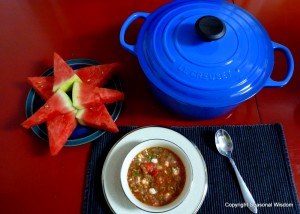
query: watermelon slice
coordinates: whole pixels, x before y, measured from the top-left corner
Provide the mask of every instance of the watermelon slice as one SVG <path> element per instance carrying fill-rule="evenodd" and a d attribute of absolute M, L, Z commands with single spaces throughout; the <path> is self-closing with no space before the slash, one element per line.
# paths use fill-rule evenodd
<path fill-rule="evenodd" d="M 66 143 L 76 128 L 78 123 L 82 125 L 87 126 L 106 131 L 115 132 L 119 131 L 112 117 L 108 111 L 105 105 L 124 99 L 124 93 L 117 90 L 102 88 L 121 66 L 120 63 L 115 63 L 98 65 L 94 65 L 78 69 L 75 71 L 55 52 L 54 57 L 53 76 L 28 77 L 28 82 L 39 96 L 45 101 L 45 104 L 34 113 L 31 105 L 26 105 L 28 111 L 26 112 L 31 116 L 20 125 L 27 129 L 40 124 L 46 122 L 50 152 L 52 156 L 57 155 Z M 72 97 L 74 105 L 67 93 L 72 88 Z M 46 75 L 51 75 L 52 70 L 48 70 Z M 33 95 L 30 99 L 34 99 Z M 79 110 L 75 108 L 80 108 Z M 32 128 L 34 129 L 39 127 Z"/>
<path fill-rule="evenodd" d="M 92 127 L 97 129 L 101 129 L 107 131 L 115 133 L 119 131 L 118 128 L 106 108 L 104 104 L 101 104 L 101 105 L 90 108 L 82 109 L 77 111 L 76 116 L 78 122 L 82 125 Z"/>
<path fill-rule="evenodd" d="M 71 67 L 56 53 L 54 53 L 54 72 L 53 70 L 54 78 L 53 88 L 52 91 L 54 92 L 58 90 L 59 89 L 61 89 L 66 92 L 69 91 L 75 81 L 81 82 L 81 79 L 76 75 Z"/>
<path fill-rule="evenodd" d="M 72 111 L 71 112 L 64 114 L 59 115 L 50 120 L 46 121 L 47 127 L 48 135 L 50 151 L 51 155 L 57 155 L 59 152 L 61 150 L 76 127 L 77 126 L 77 122 L 75 117 L 75 113 L 76 112 Z"/>
<path fill-rule="evenodd" d="M 113 103 L 117 101 L 124 100 L 124 93 L 117 90 L 112 89 L 95 87 L 89 84 L 76 82 L 73 86 L 72 92 L 72 96 L 73 106 L 78 109 L 80 109 L 92 107 L 96 105 L 103 104 L 109 104 Z"/>
<path fill-rule="evenodd" d="M 50 97 L 42 107 L 37 110 L 37 111 L 21 124 L 24 128 L 29 128 L 47 121 L 61 114 L 64 114 L 72 111 L 76 111 L 77 110 L 73 107 L 72 102 L 68 95 L 63 91 L 59 89 L 59 90 Z"/>
<path fill-rule="evenodd" d="M 27 79 L 29 83 L 40 97 L 45 101 L 49 99 L 53 94 L 52 87 L 53 89 L 54 78 L 51 76 L 42 76 L 38 77 L 28 77 Z"/>
<path fill-rule="evenodd" d="M 106 64 L 91 66 L 86 67 L 75 70 L 75 73 L 79 76 L 82 81 L 82 82 L 95 86 L 99 87 L 103 87 L 107 82 L 116 72 L 118 70 L 121 68 L 121 64 L 116 62 L 114 63 Z"/>
<path fill-rule="evenodd" d="M 124 100 L 125 96 L 123 92 L 117 90 L 106 88 L 97 88 L 97 93 L 99 93 L 104 104 L 110 104 L 119 101 Z"/>

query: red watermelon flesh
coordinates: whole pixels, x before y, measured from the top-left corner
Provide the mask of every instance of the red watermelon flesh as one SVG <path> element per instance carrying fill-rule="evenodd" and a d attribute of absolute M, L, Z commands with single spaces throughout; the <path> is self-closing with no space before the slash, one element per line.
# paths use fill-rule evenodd
<path fill-rule="evenodd" d="M 80 78 L 83 82 L 91 85 L 99 87 L 103 87 L 107 82 L 116 72 L 118 70 L 121 68 L 121 64 L 117 62 L 113 62 L 115 63 L 106 64 L 91 66 L 86 67 L 75 70 L 75 72 Z"/>
<path fill-rule="evenodd" d="M 73 106 L 78 109 L 80 109 L 92 107 L 96 105 L 103 104 L 109 104 L 122 100 L 124 100 L 124 93 L 117 90 L 112 89 L 95 87 L 91 85 L 83 83 L 79 83 L 77 82 L 73 84 L 72 95 Z"/>
<path fill-rule="evenodd" d="M 29 83 L 39 96 L 45 101 L 49 99 L 53 94 L 52 87 L 53 89 L 54 78 L 51 76 L 42 76 L 38 77 L 29 77 L 27 78 Z"/>
<path fill-rule="evenodd" d="M 104 104 L 95 107 L 78 110 L 76 114 L 77 121 L 82 125 L 92 127 L 97 129 L 101 129 L 107 131 L 115 133 L 119 131 L 118 128 L 106 108 Z"/>
<path fill-rule="evenodd" d="M 110 104 L 119 101 L 124 100 L 125 95 L 124 94 L 124 93 L 117 90 L 110 89 L 106 88 L 97 88 L 97 93 L 99 93 L 103 102 L 106 104 Z"/>
<path fill-rule="evenodd" d="M 50 151 L 51 155 L 57 155 L 59 152 L 61 150 L 76 127 L 77 126 L 77 122 L 75 116 L 75 112 L 73 111 L 68 113 L 59 115 L 50 120 L 46 121 L 47 127 L 48 135 Z"/>
<path fill-rule="evenodd" d="M 54 67 L 53 74 L 54 78 L 53 89 L 52 89 L 54 92 L 58 90 L 58 89 L 62 89 L 64 91 L 68 91 L 72 86 L 75 81 L 81 81 L 79 77 L 75 74 L 72 68 L 56 53 L 54 53 Z"/>
<path fill-rule="evenodd" d="M 68 95 L 63 91 L 59 89 L 59 90 L 50 97 L 42 107 L 37 110 L 37 111 L 21 124 L 24 128 L 29 128 L 47 121 L 61 114 L 64 114 L 72 111 L 76 111 L 72 104 L 72 102 Z"/>

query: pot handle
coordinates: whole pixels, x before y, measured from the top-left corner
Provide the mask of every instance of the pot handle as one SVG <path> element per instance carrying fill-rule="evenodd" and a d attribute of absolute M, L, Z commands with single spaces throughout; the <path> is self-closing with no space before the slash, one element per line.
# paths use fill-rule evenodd
<path fill-rule="evenodd" d="M 134 13 L 128 17 L 122 26 L 120 32 L 120 42 L 122 47 L 126 50 L 130 52 L 131 54 L 136 55 L 135 48 L 135 43 L 134 45 L 126 43 L 125 38 L 125 34 L 127 29 L 131 24 L 134 21 L 139 18 L 141 18 L 146 19 L 150 13 L 141 12 L 137 12 L 135 13 Z"/>
<path fill-rule="evenodd" d="M 280 81 L 275 81 L 271 79 L 271 76 L 266 82 L 265 87 L 281 87 L 287 84 L 291 78 L 294 70 L 294 62 L 293 57 L 289 49 L 286 47 L 280 44 L 273 42 L 273 48 L 276 52 L 276 50 L 281 51 L 284 55 L 287 61 L 287 72 L 284 80 Z"/>

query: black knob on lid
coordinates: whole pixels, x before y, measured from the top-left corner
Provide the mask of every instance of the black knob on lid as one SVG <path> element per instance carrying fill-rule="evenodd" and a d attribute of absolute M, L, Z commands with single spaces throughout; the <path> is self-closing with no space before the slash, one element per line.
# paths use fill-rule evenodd
<path fill-rule="evenodd" d="M 206 41 L 210 41 L 217 40 L 221 38 L 225 35 L 226 29 L 226 27 L 222 20 L 214 16 L 203 16 L 196 21 L 195 26 L 196 31 L 201 38 Z"/>

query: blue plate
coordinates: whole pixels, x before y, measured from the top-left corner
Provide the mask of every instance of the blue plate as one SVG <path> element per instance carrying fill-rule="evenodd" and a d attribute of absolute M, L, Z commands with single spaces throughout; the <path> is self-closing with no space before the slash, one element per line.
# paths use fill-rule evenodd
<path fill-rule="evenodd" d="M 96 129 L 84 126 L 78 124 L 66 143 L 65 146 L 76 146 L 88 143 L 98 138 L 103 135 L 106 131 Z M 26 117 L 29 117 L 42 106 L 45 102 L 41 98 L 35 91 L 33 88 L 31 88 L 27 97 L 26 104 Z M 75 59 L 66 61 L 72 68 L 74 70 L 88 66 L 95 65 L 99 65 L 100 63 L 96 61 L 92 60 L 84 59 Z M 116 121 L 121 111 L 123 103 L 121 100 L 112 104 L 106 105 L 106 106 L 114 121 Z M 31 128 L 35 134 L 45 141 L 48 141 L 47 128 L 45 123 L 38 125 Z M 121 91 L 123 91 L 119 78 L 114 77 L 109 80 L 105 87 Z M 53 76 L 53 67 L 45 71 L 41 76 Z"/>

